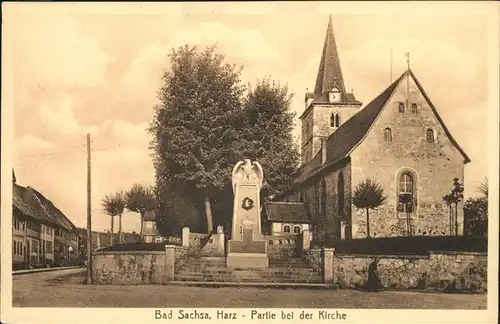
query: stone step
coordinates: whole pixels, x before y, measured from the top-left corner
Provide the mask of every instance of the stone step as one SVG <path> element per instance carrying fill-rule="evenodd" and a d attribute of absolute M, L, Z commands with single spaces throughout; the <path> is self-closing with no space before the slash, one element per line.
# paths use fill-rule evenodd
<path fill-rule="evenodd" d="M 223 274 L 240 273 L 245 273 L 245 272 L 262 274 L 269 273 L 281 273 L 290 274 L 313 273 L 317 273 L 317 271 L 310 267 L 294 268 L 292 267 L 288 268 L 278 267 L 260 268 L 249 269 L 251 268 L 243 269 L 236 268 L 216 267 L 206 267 L 202 268 L 194 267 L 183 267 L 177 271 L 180 272 L 206 273 L 219 273 Z"/>
<path fill-rule="evenodd" d="M 296 283 L 322 283 L 322 277 L 301 278 L 279 277 L 230 277 L 200 277 L 180 275 L 176 275 L 175 278 L 176 281 L 184 281 L 207 282 L 270 282 L 287 283 L 285 282 Z"/>
<path fill-rule="evenodd" d="M 193 286 L 200 287 L 252 287 L 267 288 L 290 289 L 312 289 L 316 290 L 321 289 L 337 289 L 338 285 L 334 284 L 314 283 L 292 283 L 288 282 L 278 283 L 251 282 L 210 282 L 184 281 L 176 281 L 171 282 L 167 285 Z"/>

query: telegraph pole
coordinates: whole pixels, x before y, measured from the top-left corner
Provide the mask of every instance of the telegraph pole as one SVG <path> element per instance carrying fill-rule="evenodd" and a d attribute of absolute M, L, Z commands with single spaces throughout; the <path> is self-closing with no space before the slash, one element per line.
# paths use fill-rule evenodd
<path fill-rule="evenodd" d="M 92 284 L 92 245 L 91 216 L 91 153 L 90 134 L 87 134 L 87 284 Z"/>

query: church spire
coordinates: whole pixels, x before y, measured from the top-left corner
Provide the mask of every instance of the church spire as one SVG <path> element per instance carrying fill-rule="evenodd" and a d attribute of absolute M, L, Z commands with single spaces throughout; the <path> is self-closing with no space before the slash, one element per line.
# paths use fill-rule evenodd
<path fill-rule="evenodd" d="M 335 86 L 345 95 L 345 87 L 341 69 L 340 62 L 334 35 L 331 14 L 330 16 L 328 26 L 321 59 L 318 72 L 314 93 L 317 96 L 331 89 Z"/>

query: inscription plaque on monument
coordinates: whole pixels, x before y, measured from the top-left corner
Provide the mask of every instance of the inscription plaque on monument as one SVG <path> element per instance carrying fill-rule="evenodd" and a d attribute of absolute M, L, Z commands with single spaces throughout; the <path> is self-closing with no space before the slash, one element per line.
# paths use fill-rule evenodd
<path fill-rule="evenodd" d="M 257 162 L 252 162 L 248 159 L 238 162 L 233 168 L 232 179 L 234 199 L 233 217 L 231 239 L 228 247 L 227 266 L 234 266 L 257 267 L 268 267 L 268 260 L 266 252 L 266 243 L 263 239 L 261 228 L 260 207 L 260 194 L 263 178 L 263 171 L 261 165 Z"/>

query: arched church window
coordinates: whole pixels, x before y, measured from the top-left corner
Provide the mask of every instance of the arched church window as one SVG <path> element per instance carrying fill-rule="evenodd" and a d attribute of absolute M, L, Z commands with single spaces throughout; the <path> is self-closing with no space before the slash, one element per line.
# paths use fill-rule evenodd
<path fill-rule="evenodd" d="M 392 130 L 389 128 L 385 128 L 384 133 L 384 140 L 387 142 L 392 142 Z"/>
<path fill-rule="evenodd" d="M 291 226 L 289 225 L 284 225 L 283 228 L 283 232 L 286 233 L 291 233 Z"/>
<path fill-rule="evenodd" d="M 342 171 L 339 173 L 337 185 L 338 206 L 338 215 L 343 217 L 344 215 L 344 204 L 345 200 L 344 195 L 344 176 Z"/>
<path fill-rule="evenodd" d="M 405 104 L 402 102 L 400 102 L 399 105 L 399 111 L 400 113 L 404 113 L 405 111 Z"/>
<path fill-rule="evenodd" d="M 330 127 L 336 127 L 335 124 L 335 115 L 332 113 L 330 117 Z"/>
<path fill-rule="evenodd" d="M 435 138 L 434 131 L 433 129 L 427 129 L 426 132 L 426 141 L 429 143 L 433 143 L 435 142 Z"/>
<path fill-rule="evenodd" d="M 321 194 L 320 211 L 320 215 L 321 219 L 326 219 L 326 183 L 324 179 L 322 179 L 321 184 Z"/>
<path fill-rule="evenodd" d="M 335 127 L 339 127 L 341 122 L 340 116 L 341 115 L 337 113 L 335 116 Z"/>
<path fill-rule="evenodd" d="M 412 213 L 413 211 L 414 191 L 415 185 L 413 176 L 408 172 L 403 172 L 399 178 L 398 189 L 398 212 L 405 213 Z"/>
<path fill-rule="evenodd" d="M 413 103 L 412 106 L 412 113 L 416 114 L 417 112 L 418 114 L 418 107 L 416 103 Z"/>

